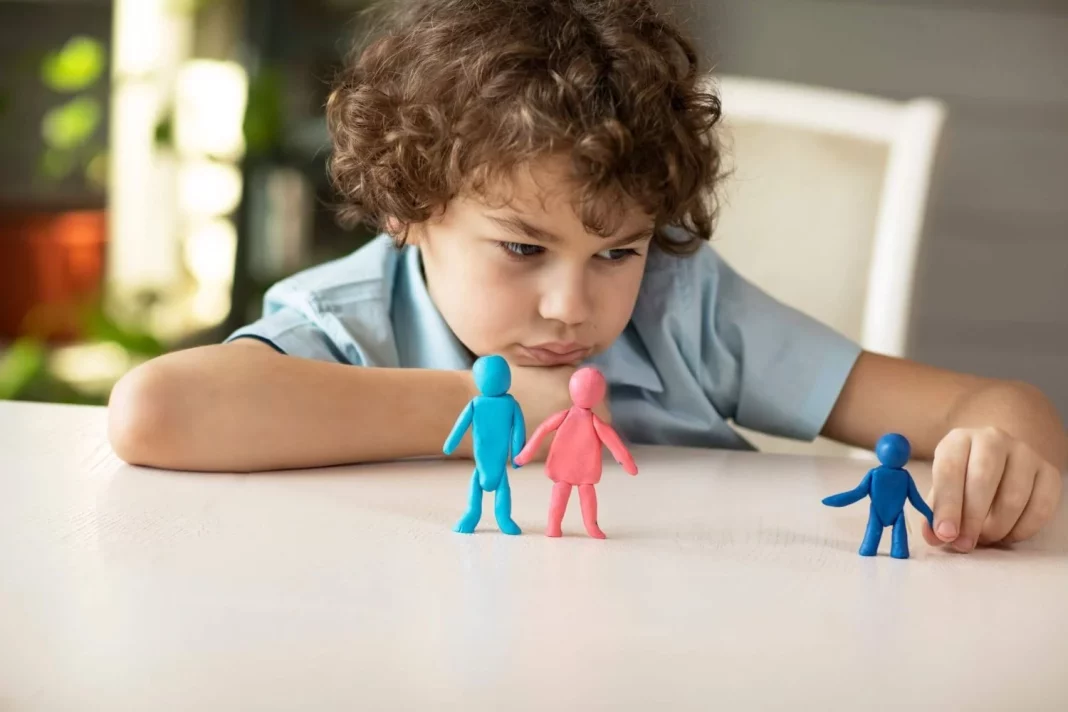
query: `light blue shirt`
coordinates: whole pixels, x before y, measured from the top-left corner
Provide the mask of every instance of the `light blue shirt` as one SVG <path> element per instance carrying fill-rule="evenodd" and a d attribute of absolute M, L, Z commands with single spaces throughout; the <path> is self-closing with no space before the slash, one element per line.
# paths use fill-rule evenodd
<path fill-rule="evenodd" d="M 860 351 L 859 346 L 829 328 L 770 297 L 737 274 L 705 243 L 696 254 L 680 258 L 651 249 L 634 313 L 624 332 L 608 350 L 588 361 L 602 370 L 608 383 L 614 425 L 630 442 L 689 446 L 751 449 L 751 445 L 731 427 L 731 421 L 750 429 L 808 441 L 818 436 Z M 265 296 L 264 317 L 232 334 L 227 340 L 254 337 L 289 355 L 359 366 L 471 369 L 473 358 L 452 332 L 430 298 L 422 274 L 420 254 L 416 247 L 397 248 L 383 235 L 349 256 L 303 271 L 272 286 Z"/>

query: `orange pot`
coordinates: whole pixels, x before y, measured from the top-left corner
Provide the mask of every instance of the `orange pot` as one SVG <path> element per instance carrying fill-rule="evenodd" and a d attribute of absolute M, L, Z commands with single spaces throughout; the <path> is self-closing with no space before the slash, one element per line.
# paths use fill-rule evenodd
<path fill-rule="evenodd" d="M 102 291 L 106 241 L 106 212 L 102 210 L 79 210 L 64 212 L 0 210 L 0 340 L 28 334 L 54 341 L 74 339 L 80 337 L 79 308 L 94 299 Z"/>

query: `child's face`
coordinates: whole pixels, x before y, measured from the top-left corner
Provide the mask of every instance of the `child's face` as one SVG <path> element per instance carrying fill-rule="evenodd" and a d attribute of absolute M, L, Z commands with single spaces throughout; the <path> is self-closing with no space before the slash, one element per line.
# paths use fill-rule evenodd
<path fill-rule="evenodd" d="M 607 238 L 586 231 L 571 202 L 575 191 L 566 162 L 549 159 L 518 173 L 501 200 L 489 200 L 473 195 L 455 198 L 440 216 L 411 228 L 410 238 L 421 250 L 429 294 L 458 339 L 475 355 L 500 354 L 516 365 L 572 365 L 607 348 L 628 324 L 638 293 L 654 226 L 653 219 L 635 206 L 624 206 L 618 229 Z"/>

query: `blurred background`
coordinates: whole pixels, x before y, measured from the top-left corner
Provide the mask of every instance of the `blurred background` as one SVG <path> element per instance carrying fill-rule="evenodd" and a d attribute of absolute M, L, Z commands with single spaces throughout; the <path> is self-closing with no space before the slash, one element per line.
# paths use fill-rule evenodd
<path fill-rule="evenodd" d="M 112 384 L 135 364 L 171 349 L 220 341 L 236 327 L 258 316 L 265 287 L 301 268 L 345 254 L 370 236 L 341 230 L 334 221 L 325 168 L 329 147 L 322 110 L 333 74 L 360 29 L 360 0 L 0 0 L 0 398 L 79 403 L 105 403 Z"/>
<path fill-rule="evenodd" d="M 362 27 L 361 0 L 0 0 L 0 399 L 104 404 L 113 383 L 136 363 L 169 350 L 222 340 L 233 328 L 258 317 L 264 289 L 286 275 L 360 247 L 371 235 L 343 230 L 335 224 L 325 169 L 329 148 L 322 111 L 332 75 Z M 718 73 L 856 93 L 893 102 L 932 97 L 946 113 L 934 154 L 909 308 L 907 355 L 932 364 L 992 376 L 1027 379 L 1045 389 L 1068 414 L 1068 0 L 663 0 L 681 17 Z M 797 241 L 805 241 L 808 215 L 795 214 Z"/>

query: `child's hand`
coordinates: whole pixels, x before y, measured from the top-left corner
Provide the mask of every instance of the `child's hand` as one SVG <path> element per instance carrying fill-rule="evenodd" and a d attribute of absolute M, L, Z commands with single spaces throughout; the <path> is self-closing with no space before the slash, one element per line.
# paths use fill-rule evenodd
<path fill-rule="evenodd" d="M 932 545 L 951 543 L 956 550 L 968 553 L 978 544 L 1021 541 L 1032 536 L 1056 513 L 1061 494 L 1061 476 L 1058 470 L 1028 445 L 997 428 L 960 428 L 951 431 L 939 443 L 934 453 L 932 491 L 928 498 L 934 511 L 934 530 L 927 524 L 923 526 L 925 539 Z"/>

